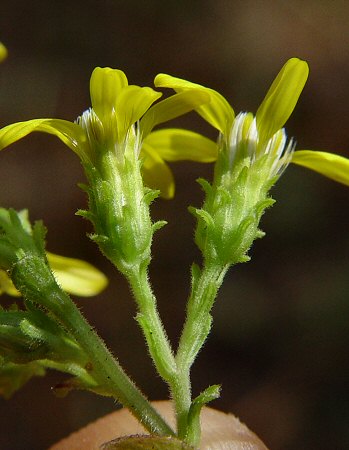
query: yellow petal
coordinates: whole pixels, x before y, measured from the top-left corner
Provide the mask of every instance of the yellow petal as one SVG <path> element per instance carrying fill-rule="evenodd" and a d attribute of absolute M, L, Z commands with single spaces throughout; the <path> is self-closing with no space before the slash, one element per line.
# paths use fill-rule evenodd
<path fill-rule="evenodd" d="M 338 155 L 320 151 L 301 150 L 294 152 L 291 162 L 313 170 L 336 181 L 349 186 L 349 159 L 343 157 Z"/>
<path fill-rule="evenodd" d="M 198 133 L 182 129 L 170 128 L 172 129 L 164 129 L 153 132 L 148 135 L 144 142 L 144 144 L 152 146 L 153 152 L 157 153 L 161 158 L 167 161 L 171 161 L 188 160 L 202 162 L 212 162 L 217 159 L 218 147 L 216 143 Z"/>
<path fill-rule="evenodd" d="M 113 109 L 116 110 L 116 102 L 118 97 L 122 91 L 128 84 L 127 77 L 123 71 L 116 69 L 96 67 L 93 71 L 90 80 L 90 92 L 92 108 L 101 120 L 102 120 L 111 113 Z"/>
<path fill-rule="evenodd" d="M 0 150 L 1 150 L 24 137 L 33 132 L 43 132 L 57 136 L 60 139 L 70 148 L 81 157 L 81 153 L 84 152 L 86 144 L 86 137 L 85 133 L 81 127 L 74 123 L 58 119 L 34 119 L 32 120 L 11 124 L 0 129 Z"/>
<path fill-rule="evenodd" d="M 131 85 L 123 89 L 118 96 L 116 104 L 117 123 L 119 139 L 122 140 L 130 126 L 140 119 L 149 108 L 162 94 L 148 87 L 142 87 Z"/>
<path fill-rule="evenodd" d="M 6 59 L 8 52 L 6 47 L 0 42 L 0 63 Z"/>
<path fill-rule="evenodd" d="M 0 269 L 0 295 L 5 293 L 6 294 L 13 296 L 20 296 L 20 294 L 13 284 L 12 281 L 8 275 L 7 272 Z"/>
<path fill-rule="evenodd" d="M 142 174 L 145 185 L 153 189 L 160 190 L 160 195 L 164 198 L 168 199 L 173 198 L 175 189 L 173 174 L 167 164 L 157 154 L 151 146 L 144 144 L 142 147 L 142 158 L 143 162 L 142 167 Z"/>
<path fill-rule="evenodd" d="M 105 275 L 89 263 L 81 260 L 60 256 L 47 252 L 48 261 L 55 276 L 62 289 L 74 295 L 82 296 L 86 296 L 86 297 L 95 295 L 102 291 L 107 286 L 108 281 Z"/>
<path fill-rule="evenodd" d="M 165 74 L 158 74 L 154 81 L 155 87 L 166 87 L 174 89 L 177 92 L 181 92 L 190 89 L 198 89 L 210 95 L 210 103 L 198 107 L 196 110 L 206 121 L 225 135 L 228 136 L 230 129 L 235 117 L 234 111 L 225 98 L 215 90 L 178 78 Z"/>
<path fill-rule="evenodd" d="M 210 96 L 206 93 L 197 89 L 190 89 L 174 95 L 157 103 L 148 110 L 143 117 L 140 123 L 140 127 L 142 131 L 142 138 L 146 137 L 156 125 L 166 122 L 191 111 L 201 105 L 210 101 Z"/>
<path fill-rule="evenodd" d="M 271 138 L 274 133 L 284 126 L 294 109 L 308 77 L 309 72 L 308 63 L 297 58 L 291 58 L 285 64 L 275 79 L 265 97 L 256 114 L 257 126 L 259 132 L 260 138 L 262 142 Z"/>
<path fill-rule="evenodd" d="M 62 289 L 74 295 L 85 297 L 97 295 L 99 293 L 107 286 L 108 281 L 104 274 L 87 262 L 77 259 L 60 256 L 47 252 L 48 260 L 51 268 L 54 273 L 57 280 Z M 5 293 L 12 296 L 19 296 L 21 295 L 15 287 L 6 272 L 0 269 L 0 295 Z"/>

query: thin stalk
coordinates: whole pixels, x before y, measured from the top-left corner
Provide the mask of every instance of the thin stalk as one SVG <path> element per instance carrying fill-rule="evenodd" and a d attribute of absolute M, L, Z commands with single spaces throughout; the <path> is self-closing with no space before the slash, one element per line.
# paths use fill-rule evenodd
<path fill-rule="evenodd" d="M 133 292 L 142 320 L 138 319 L 145 335 L 150 353 L 158 372 L 168 384 L 172 398 L 176 406 L 177 426 L 177 431 L 179 439 L 185 439 L 185 434 L 181 431 L 186 430 L 187 416 L 191 403 L 191 389 L 189 373 L 188 374 L 183 370 L 179 371 L 176 362 L 157 309 L 156 300 L 149 283 L 146 269 L 139 268 L 129 273 L 127 277 Z"/>
<path fill-rule="evenodd" d="M 156 299 L 153 293 L 148 279 L 147 268 L 139 266 L 136 266 L 126 274 L 129 283 L 139 310 L 137 318 L 146 339 L 150 354 L 158 372 L 167 383 L 171 384 L 176 376 L 177 369 L 172 349 L 157 309 Z"/>
<path fill-rule="evenodd" d="M 176 412 L 178 437 L 184 439 L 188 434 L 188 415 L 191 404 L 190 379 L 190 369 L 196 357 L 203 345 L 211 329 L 211 317 L 210 313 L 219 288 L 227 271 L 229 266 L 222 266 L 221 264 L 210 263 L 212 264 L 205 264 L 198 279 L 193 283 L 192 290 L 187 307 L 187 315 L 180 339 L 176 357 L 176 361 L 178 373 L 178 378 L 182 381 L 178 391 L 173 393 Z M 189 435 L 200 436 L 200 429 Z M 198 444 L 190 442 L 189 444 Z"/>
<path fill-rule="evenodd" d="M 58 299 L 57 308 L 51 308 L 51 310 L 57 317 L 63 325 L 65 325 L 83 349 L 89 358 L 92 365 L 93 375 L 111 395 L 130 411 L 149 432 L 160 435 L 174 435 L 172 430 L 125 373 L 116 358 L 113 356 L 104 343 L 87 321 L 76 306 L 66 294 L 57 287 L 55 295 L 57 301 Z"/>
<path fill-rule="evenodd" d="M 171 396 L 173 400 L 175 409 L 177 426 L 177 435 L 179 439 L 185 440 L 187 435 L 187 424 L 188 414 L 191 404 L 191 386 L 190 373 L 185 371 L 181 369 L 178 369 L 177 375 L 175 380 L 171 384 Z"/>

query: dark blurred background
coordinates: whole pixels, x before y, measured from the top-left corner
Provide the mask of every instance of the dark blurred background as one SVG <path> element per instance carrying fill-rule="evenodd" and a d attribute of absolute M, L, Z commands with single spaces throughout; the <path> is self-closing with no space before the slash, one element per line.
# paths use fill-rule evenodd
<path fill-rule="evenodd" d="M 91 71 L 97 65 L 121 68 L 133 84 L 150 85 L 158 72 L 165 72 L 207 85 L 218 90 L 230 100 L 236 111 L 246 110 L 255 112 L 277 72 L 289 57 L 297 56 L 310 62 L 310 78 L 294 114 L 287 124 L 288 135 L 297 137 L 298 148 L 330 150 L 344 155 L 349 153 L 349 3 L 344 0 L 237 1 L 221 0 L 76 1 L 58 0 L 44 1 L 2 0 L 0 10 L 0 39 L 8 46 L 9 58 L 0 66 L 0 125 L 36 117 L 57 117 L 73 120 L 90 105 L 88 85 Z M 251 262 L 234 268 L 227 277 L 214 310 L 214 329 L 193 370 L 194 395 L 209 384 L 222 383 L 222 397 L 211 406 L 237 415 L 274 450 L 349 449 L 349 213 L 349 190 L 305 169 L 290 166 L 271 192 L 278 203 L 263 217 L 262 228 L 268 234 L 253 246 Z M 55 138 L 37 133 L 2 152 L 0 163 L 0 204 L 7 207 L 30 208 L 32 220 L 43 218 L 48 228 L 48 248 L 53 252 L 83 258 L 95 264 L 110 277 L 110 286 L 97 298 L 75 300 L 115 353 L 126 369 L 151 399 L 167 398 L 166 388 L 155 374 L 144 347 L 141 334 L 134 320 L 135 308 L 126 284 L 86 237 L 90 224 L 73 214 L 87 203 L 85 195 L 76 185 L 84 179 L 79 162 L 74 154 Z M 200 176 L 211 177 L 212 165 L 177 163 L 172 166 L 177 180 L 176 198 L 171 201 L 158 200 L 153 206 L 154 218 L 168 220 L 169 224 L 157 234 L 154 244 L 151 274 L 161 313 L 172 342 L 176 343 L 184 317 L 184 308 L 189 286 L 189 268 L 192 261 L 201 261 L 192 239 L 194 220 L 187 211 L 187 205 L 201 205 L 203 194 L 194 180 Z M 45 378 L 34 379 L 8 401 L 0 399 L 0 448 L 6 450 L 43 450 L 55 441 L 92 420 L 115 409 L 114 401 L 83 392 L 73 392 L 63 399 L 56 398 L 50 389 L 65 376 L 51 371 Z M 214 136 L 214 131 L 193 114 L 175 123 Z"/>

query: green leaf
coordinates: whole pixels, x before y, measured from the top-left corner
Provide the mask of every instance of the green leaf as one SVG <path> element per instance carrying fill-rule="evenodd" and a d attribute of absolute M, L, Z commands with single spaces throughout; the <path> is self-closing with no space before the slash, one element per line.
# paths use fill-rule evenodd
<path fill-rule="evenodd" d="M 191 442 L 200 442 L 200 415 L 202 408 L 208 403 L 220 397 L 221 385 L 212 385 L 207 388 L 197 397 L 193 401 L 190 407 L 188 418 L 188 428 L 189 432 L 187 438 Z"/>

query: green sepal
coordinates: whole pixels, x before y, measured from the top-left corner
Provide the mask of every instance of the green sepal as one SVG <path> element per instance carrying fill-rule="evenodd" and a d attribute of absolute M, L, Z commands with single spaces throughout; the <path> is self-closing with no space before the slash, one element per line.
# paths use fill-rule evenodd
<path fill-rule="evenodd" d="M 199 278 L 201 274 L 201 270 L 199 266 L 197 264 L 193 263 L 191 267 L 191 291 L 194 292 L 196 291 L 197 286 Z"/>
<path fill-rule="evenodd" d="M 153 233 L 154 233 L 162 228 L 166 225 L 167 225 L 168 222 L 164 220 L 160 220 L 162 221 L 158 221 L 152 224 L 152 229 Z"/>
<path fill-rule="evenodd" d="M 196 181 L 202 188 L 206 195 L 210 195 L 212 191 L 212 187 L 211 185 L 206 179 L 202 178 L 198 178 Z"/>
<path fill-rule="evenodd" d="M 77 183 L 77 186 L 82 190 L 87 193 L 89 193 L 90 189 L 90 186 L 84 183 Z"/>
<path fill-rule="evenodd" d="M 45 240 L 47 232 L 47 230 L 42 221 L 36 221 L 33 226 L 32 229 L 32 237 L 37 249 L 38 249 L 40 254 L 46 258 L 45 247 Z"/>
<path fill-rule="evenodd" d="M 267 234 L 262 230 L 258 229 L 256 232 L 256 239 L 258 239 L 262 238 Z"/>
<path fill-rule="evenodd" d="M 228 189 L 224 186 L 218 186 L 216 190 L 216 195 L 215 193 L 216 198 L 217 206 L 226 205 L 234 202 L 234 195 L 228 191 Z M 239 195 L 238 191 L 235 195 L 237 196 Z"/>
<path fill-rule="evenodd" d="M 208 227 L 209 226 L 214 226 L 214 220 L 212 216 L 205 210 L 204 209 L 200 209 L 190 206 L 189 205 L 188 209 L 191 214 L 199 220 L 202 219 Z"/>
<path fill-rule="evenodd" d="M 93 214 L 90 211 L 86 210 L 80 209 L 74 214 L 77 216 L 82 217 L 92 222 L 93 222 L 94 218 Z"/>
<path fill-rule="evenodd" d="M 157 198 L 158 198 L 160 194 L 160 190 L 156 190 L 145 187 L 144 188 L 144 196 L 143 198 L 145 203 L 149 206 L 150 206 L 153 201 Z"/>
<path fill-rule="evenodd" d="M 107 236 L 103 235 L 93 234 L 95 233 L 91 233 L 88 235 L 90 239 L 94 242 L 98 244 L 103 244 L 103 245 L 107 244 L 110 239 Z"/>
<path fill-rule="evenodd" d="M 265 199 L 256 204 L 256 212 L 258 217 L 261 217 L 262 213 L 263 215 L 264 210 L 272 206 L 275 202 L 275 201 L 273 198 L 269 197 Z"/>
<path fill-rule="evenodd" d="M 243 255 L 238 259 L 235 261 L 238 263 L 246 263 L 250 261 L 251 259 L 252 258 L 247 255 Z"/>

